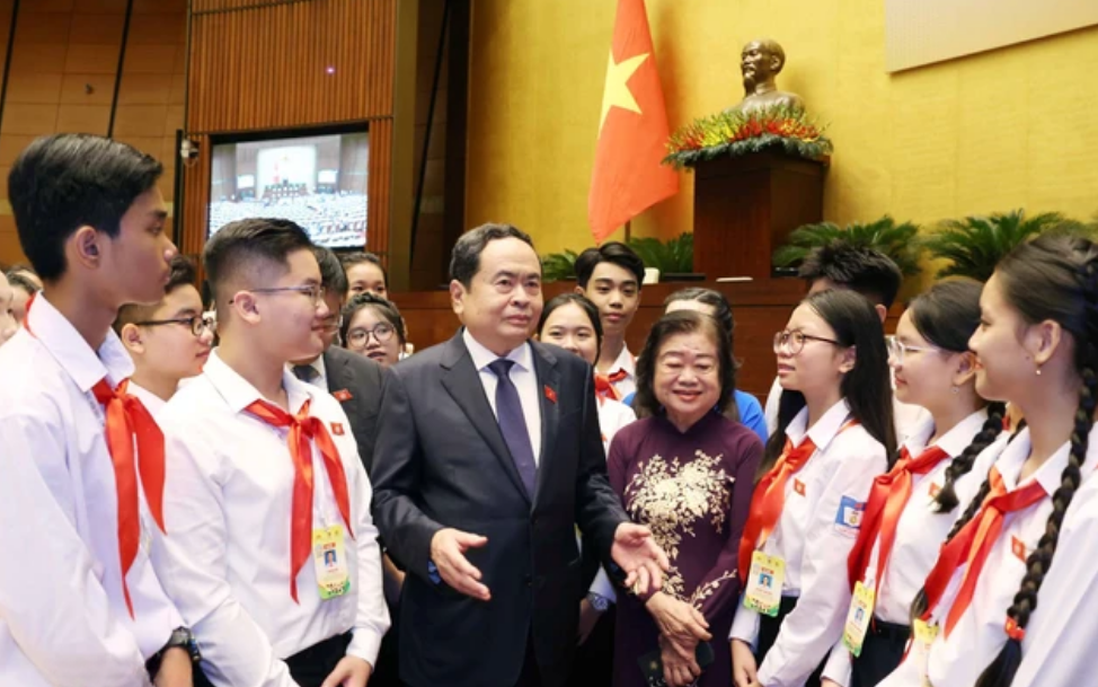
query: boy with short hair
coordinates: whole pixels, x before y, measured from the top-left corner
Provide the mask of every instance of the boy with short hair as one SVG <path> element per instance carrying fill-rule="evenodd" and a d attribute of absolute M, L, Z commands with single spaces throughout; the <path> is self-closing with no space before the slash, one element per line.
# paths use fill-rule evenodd
<path fill-rule="evenodd" d="M 9 195 L 21 245 L 45 285 L 27 311 L 26 324 L 0 351 L 0 550 L 7 552 L 0 559 L 0 684 L 23 687 L 147 685 L 189 687 L 192 683 L 193 638 L 161 586 L 147 555 L 150 530 L 166 529 L 161 506 L 165 489 L 162 435 L 146 409 L 126 389 L 134 365 L 110 325 L 126 302 L 152 303 L 162 298 L 175 248 L 166 232 L 167 212 L 156 184 L 162 164 L 129 146 L 93 135 L 62 134 L 37 139 L 16 159 L 9 177 Z"/>
<path fill-rule="evenodd" d="M 164 500 L 168 522 L 187 523 L 177 533 L 153 539 L 153 559 L 169 594 L 202 638 L 205 673 L 217 687 L 244 685 L 270 687 L 363 687 L 370 676 L 389 618 L 382 595 L 380 555 L 370 511 L 371 489 L 345 412 L 329 393 L 294 377 L 285 361 L 309 359 L 323 351 L 322 324 L 328 313 L 314 248 L 303 229 L 289 220 L 251 219 L 226 224 L 208 243 L 203 257 L 218 316 L 220 344 L 207 361 L 202 374 L 179 391 L 159 416 L 166 438 L 169 480 L 175 485 Z"/>
<path fill-rule="evenodd" d="M 596 366 L 596 373 L 605 377 L 610 385 L 601 385 L 615 401 L 636 392 L 635 357 L 628 349 L 625 339 L 627 329 L 638 309 L 645 267 L 643 261 L 630 247 L 620 242 L 606 242 L 599 247 L 586 249 L 576 258 L 575 267 L 578 284 L 575 291 L 585 296 L 595 304 L 599 311 L 603 334 L 603 340 Z"/>
<path fill-rule="evenodd" d="M 181 381 L 199 375 L 210 353 L 215 327 L 213 319 L 204 314 L 200 295 L 196 286 L 196 270 L 192 262 L 184 256 L 176 256 L 171 262 L 171 273 L 162 301 L 152 305 L 127 304 L 120 309 L 113 328 L 132 357 L 135 367 L 129 387 L 130 393 L 139 398 L 155 417 L 177 390 Z"/>

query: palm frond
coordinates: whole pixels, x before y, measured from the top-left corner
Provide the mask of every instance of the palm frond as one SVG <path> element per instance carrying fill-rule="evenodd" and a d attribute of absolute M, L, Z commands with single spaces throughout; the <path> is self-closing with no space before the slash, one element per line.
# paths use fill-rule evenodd
<path fill-rule="evenodd" d="M 542 278 L 545 283 L 549 283 L 561 280 L 575 277 L 575 262 L 578 255 L 574 251 L 566 249 L 561 253 L 548 254 L 542 257 Z"/>
<path fill-rule="evenodd" d="M 787 244 L 776 249 L 772 257 L 775 265 L 782 267 L 798 265 L 814 249 L 839 241 L 853 246 L 877 250 L 891 258 L 906 277 L 920 272 L 919 259 L 921 248 L 915 240 L 919 227 L 910 221 L 897 224 L 891 216 L 886 215 L 870 223 L 852 223 L 844 228 L 830 222 L 805 225 L 790 233 Z"/>
<path fill-rule="evenodd" d="M 1043 213 L 1026 218 L 1024 210 L 1019 209 L 1006 213 L 996 213 L 989 216 L 970 216 L 960 220 L 949 220 L 941 222 L 935 230 L 919 242 L 935 258 L 947 260 L 948 264 L 938 272 L 937 277 L 964 276 L 984 282 L 990 277 L 999 261 L 1017 245 L 1047 231 L 1081 231 L 1083 224 L 1067 220 L 1060 213 Z"/>

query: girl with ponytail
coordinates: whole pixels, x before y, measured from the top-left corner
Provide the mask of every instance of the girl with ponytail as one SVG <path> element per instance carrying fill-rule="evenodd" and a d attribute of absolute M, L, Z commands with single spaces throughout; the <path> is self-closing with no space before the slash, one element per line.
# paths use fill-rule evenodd
<path fill-rule="evenodd" d="M 835 646 L 823 674 L 825 686 L 868 687 L 877 684 L 900 664 L 910 635 L 909 608 L 937 557 L 940 546 L 960 512 L 957 505 L 964 494 L 971 500 L 991 466 L 986 462 L 974 468 L 974 461 L 1001 433 L 1004 410 L 1002 403 L 989 404 L 975 392 L 975 359 L 967 343 L 979 324 L 981 283 L 969 280 L 941 282 L 914 300 L 899 320 L 895 336 L 888 338 L 889 361 L 894 373 L 896 399 L 930 411 L 905 439 L 892 470 L 876 478 L 867 501 L 858 537 L 849 559 L 850 600 L 856 620 L 849 624 L 843 640 Z"/>
<path fill-rule="evenodd" d="M 1066 558 L 1062 567 L 1093 566 L 1093 560 L 1079 561 L 1079 548 L 1056 556 L 1061 526 L 1083 479 L 1094 472 L 1095 459 L 1090 447 L 1098 381 L 1098 246 L 1085 238 L 1046 234 L 1013 250 L 1000 264 L 980 295 L 981 325 L 969 342 L 977 360 L 976 390 L 981 396 L 1016 404 L 1028 423 L 1007 445 L 996 443 L 986 451 L 996 458 L 987 478 L 951 533 L 912 608 L 916 624 L 929 628 L 912 642 L 905 662 L 880 684 L 884 687 L 933 685 L 937 687 L 1007 687 L 1012 685 L 1030 637 L 1031 619 L 1044 620 L 1076 610 L 1044 603 L 1048 595 L 1084 591 L 1047 588 L 1046 577 L 1059 558 Z M 1038 684 L 1051 686 L 1093 683 L 1092 676 L 1078 682 L 1045 675 Z"/>

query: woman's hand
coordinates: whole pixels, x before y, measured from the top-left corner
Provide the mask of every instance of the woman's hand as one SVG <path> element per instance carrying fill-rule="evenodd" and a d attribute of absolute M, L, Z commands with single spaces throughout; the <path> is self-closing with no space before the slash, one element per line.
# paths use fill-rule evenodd
<path fill-rule="evenodd" d="M 697 663 L 692 648 L 688 658 L 684 658 L 681 652 L 681 647 L 676 646 L 674 642 L 661 634 L 659 641 L 661 652 L 661 659 L 664 671 L 664 680 L 669 687 L 687 687 L 700 677 L 702 670 Z M 692 644 L 696 646 L 696 641 Z"/>
<path fill-rule="evenodd" d="M 759 685 L 757 675 L 757 666 L 753 651 L 750 645 L 740 639 L 733 639 L 730 641 L 733 672 L 733 679 L 735 687 L 754 687 Z"/>
<path fill-rule="evenodd" d="M 685 661 L 694 661 L 694 652 L 699 641 L 709 641 L 712 637 L 708 630 L 708 624 L 703 615 L 691 605 L 662 592 L 657 592 L 644 604 L 660 630 L 660 634 L 667 639 L 680 658 Z"/>

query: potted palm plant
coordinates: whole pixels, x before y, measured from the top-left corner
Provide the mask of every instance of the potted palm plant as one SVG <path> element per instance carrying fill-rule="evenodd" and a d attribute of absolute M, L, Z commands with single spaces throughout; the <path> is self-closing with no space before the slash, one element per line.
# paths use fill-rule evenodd
<path fill-rule="evenodd" d="M 693 275 L 693 234 L 685 232 L 677 237 L 664 242 L 658 239 L 646 237 L 629 239 L 626 243 L 637 253 L 647 267 L 660 270 L 661 281 L 691 280 L 701 279 L 702 275 Z M 567 249 L 559 253 L 553 253 L 542 256 L 543 281 L 547 283 L 575 278 L 575 262 L 578 256 L 576 252 Z"/>
<path fill-rule="evenodd" d="M 830 244 L 835 241 L 841 241 L 854 246 L 874 249 L 890 257 L 897 265 L 905 277 L 920 273 L 919 258 L 921 248 L 915 240 L 919 227 L 910 221 L 897 224 L 891 216 L 886 215 L 876 221 L 868 223 L 855 222 L 844 227 L 828 222 L 801 226 L 789 234 L 788 243 L 774 251 L 773 259 L 775 267 L 791 270 L 800 264 L 810 252 L 816 248 Z"/>
<path fill-rule="evenodd" d="M 938 278 L 962 276 L 984 281 L 990 277 L 999 260 L 1019 244 L 1045 231 L 1054 230 L 1070 231 L 1083 229 L 1084 225 L 1078 222 L 1067 220 L 1059 213 L 1043 213 L 1027 218 L 1022 208 L 1008 213 L 998 213 L 987 216 L 970 216 L 960 220 L 948 220 L 941 222 L 933 232 L 923 238 L 921 242 L 931 257 L 948 261 L 937 273 Z"/>

